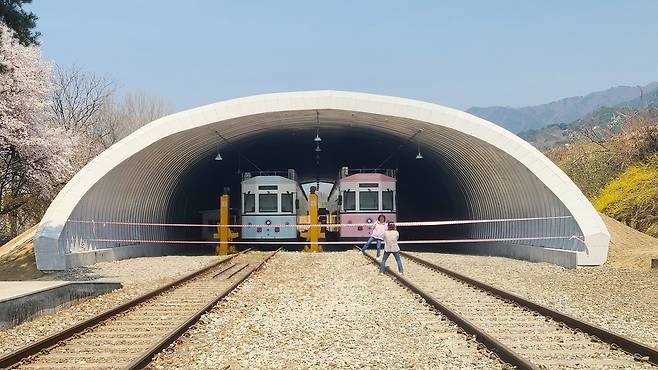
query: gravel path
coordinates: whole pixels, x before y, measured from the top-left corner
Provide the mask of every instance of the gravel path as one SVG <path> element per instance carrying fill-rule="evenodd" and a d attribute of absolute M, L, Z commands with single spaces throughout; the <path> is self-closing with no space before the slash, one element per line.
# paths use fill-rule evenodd
<path fill-rule="evenodd" d="M 0 331 L 0 355 L 16 349 L 28 343 L 39 339 L 43 336 L 56 332 L 90 317 L 104 310 L 111 308 L 174 280 L 178 277 L 203 267 L 222 258 L 215 256 L 167 256 L 130 259 L 102 263 L 47 275 L 46 280 L 91 280 L 99 278 L 107 278 L 124 282 L 123 288 L 80 302 L 51 314 L 43 315 L 14 327 Z"/>
<path fill-rule="evenodd" d="M 413 253 L 423 258 L 452 270 L 577 317 L 658 348 L 658 272 L 628 268 L 618 268 L 607 266 L 566 269 L 555 265 L 543 263 L 535 263 L 499 257 L 472 256 L 435 253 Z"/>
<path fill-rule="evenodd" d="M 375 266 L 353 251 L 316 254 L 283 252 L 273 258 L 270 262 L 202 319 L 186 336 L 157 357 L 151 368 L 168 369 L 251 368 L 450 368 L 454 369 L 475 368 L 501 368 L 501 363 L 459 331 L 456 326 L 431 310 L 428 306 L 408 291 L 395 284 L 388 276 L 378 275 Z"/>

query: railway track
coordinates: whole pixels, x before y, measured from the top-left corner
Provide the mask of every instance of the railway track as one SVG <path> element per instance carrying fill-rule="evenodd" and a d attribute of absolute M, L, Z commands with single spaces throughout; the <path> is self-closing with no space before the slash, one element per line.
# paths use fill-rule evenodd
<path fill-rule="evenodd" d="M 400 275 L 387 267 L 387 272 L 402 284 L 421 296 L 430 304 L 492 351 L 499 355 L 502 360 L 521 369 L 588 368 L 655 368 L 658 363 L 658 353 L 656 349 L 596 326 L 454 272 L 410 254 L 403 252 L 405 275 Z M 372 255 L 366 254 L 374 263 L 380 264 Z"/>
<path fill-rule="evenodd" d="M 0 367 L 16 369 L 139 369 L 148 365 L 153 356 L 165 348 L 179 337 L 203 315 L 279 251 L 269 253 L 240 253 L 182 278 L 119 306 L 99 314 L 81 323 L 29 345 L 0 358 Z"/>

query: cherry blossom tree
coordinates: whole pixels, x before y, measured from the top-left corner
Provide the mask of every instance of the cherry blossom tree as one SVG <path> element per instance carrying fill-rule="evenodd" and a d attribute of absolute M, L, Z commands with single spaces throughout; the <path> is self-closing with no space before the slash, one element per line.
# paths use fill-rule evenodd
<path fill-rule="evenodd" d="M 48 119 L 49 97 L 52 86 L 50 81 L 51 67 L 42 61 L 41 52 L 38 46 L 24 46 L 14 36 L 13 31 L 4 24 L 0 22 L 0 64 L 5 65 L 5 73 L 0 74 L 0 240 L 14 236 L 22 226 L 20 221 L 35 222 L 38 218 L 30 220 L 25 214 L 27 208 L 33 209 L 35 204 L 40 200 L 52 198 L 60 186 L 68 180 L 71 174 L 71 166 L 68 159 L 76 142 L 75 135 L 65 134 L 63 128 L 52 125 Z"/>

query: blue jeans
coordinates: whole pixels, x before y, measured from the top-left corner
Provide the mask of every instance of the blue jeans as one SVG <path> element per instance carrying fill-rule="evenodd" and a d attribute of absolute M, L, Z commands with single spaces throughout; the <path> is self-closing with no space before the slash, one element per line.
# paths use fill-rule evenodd
<path fill-rule="evenodd" d="M 384 273 L 385 269 L 385 265 L 388 258 L 390 254 L 394 254 L 397 263 L 398 269 L 400 273 L 403 273 L 403 268 L 399 251 L 397 252 L 386 252 L 385 250 L 382 260 L 380 264 L 380 272 Z"/>
<path fill-rule="evenodd" d="M 362 252 L 365 252 L 369 247 L 373 240 L 377 241 L 376 242 L 376 257 L 378 257 L 380 256 L 381 244 L 382 241 L 379 239 L 377 239 L 372 236 L 370 236 L 366 243 L 364 245 L 361 249 Z"/>

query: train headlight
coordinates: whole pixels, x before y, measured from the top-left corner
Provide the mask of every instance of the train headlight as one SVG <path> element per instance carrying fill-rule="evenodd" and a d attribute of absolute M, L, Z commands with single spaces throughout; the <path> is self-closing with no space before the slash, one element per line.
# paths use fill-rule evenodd
<path fill-rule="evenodd" d="M 265 224 L 269 226 L 270 225 L 272 224 L 271 220 L 267 220 L 266 219 Z"/>
<path fill-rule="evenodd" d="M 365 221 L 369 224 L 373 222 L 371 218 L 369 218 Z"/>

